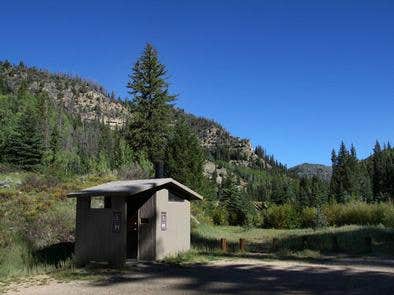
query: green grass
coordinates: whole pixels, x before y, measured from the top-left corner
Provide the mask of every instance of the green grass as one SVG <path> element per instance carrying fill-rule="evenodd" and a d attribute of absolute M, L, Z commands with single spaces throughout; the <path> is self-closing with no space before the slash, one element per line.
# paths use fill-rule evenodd
<path fill-rule="evenodd" d="M 202 225 L 203 224 L 193 227 L 192 236 L 193 247 L 201 251 L 209 252 L 217 250 L 219 246 L 219 239 L 223 238 L 227 239 L 230 252 L 238 252 L 238 240 L 242 238 L 246 240 L 246 251 L 257 253 L 267 253 L 287 250 L 292 251 L 300 251 L 309 250 L 318 251 L 324 253 L 372 254 L 381 255 L 394 255 L 394 229 L 386 228 L 382 226 L 353 226 L 331 227 L 316 230 L 310 229 L 281 230 L 275 229 L 248 228 L 229 226 L 222 226 Z M 369 236 L 372 240 L 371 248 L 369 248 L 366 240 Z M 273 239 L 276 239 L 276 245 L 273 244 Z"/>
<path fill-rule="evenodd" d="M 318 262 L 332 259 L 341 256 L 394 256 L 394 230 L 385 228 L 381 226 L 354 226 L 330 227 L 317 230 L 309 229 L 280 230 L 276 229 L 248 228 L 236 226 L 218 226 L 202 224 L 193 227 L 192 234 L 192 250 L 165 258 L 163 262 L 171 264 L 184 265 L 199 263 L 208 263 L 215 260 L 226 259 L 250 258 L 268 260 L 282 259 L 289 260 L 299 260 L 313 262 Z M 219 238 L 225 238 L 228 242 L 228 251 L 224 252 L 219 249 Z M 239 252 L 239 238 L 246 239 L 246 252 Z M 366 249 L 365 242 L 366 237 L 372 237 L 372 249 Z M 335 236 L 337 241 L 337 249 L 333 249 L 333 240 Z M 273 248 L 273 239 L 277 239 L 276 249 Z"/>
<path fill-rule="evenodd" d="M 291 235 L 299 235 L 311 233 L 316 232 L 311 229 L 294 229 L 296 230 L 274 229 L 250 228 L 238 226 L 216 226 L 204 224 L 201 224 L 193 228 L 193 233 L 208 238 L 225 238 L 229 241 L 236 242 L 241 238 L 243 238 L 251 242 L 263 242 L 272 241 L 273 238 L 278 238 L 285 237 Z M 340 228 L 335 230 L 341 230 Z"/>

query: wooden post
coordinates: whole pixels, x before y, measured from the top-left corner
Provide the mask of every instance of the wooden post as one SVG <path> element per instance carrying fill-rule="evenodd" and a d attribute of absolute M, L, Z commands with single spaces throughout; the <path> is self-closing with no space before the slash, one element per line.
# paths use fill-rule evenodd
<path fill-rule="evenodd" d="M 245 250 L 245 240 L 242 238 L 240 238 L 239 241 L 239 248 L 241 252 L 244 252 Z"/>
<path fill-rule="evenodd" d="M 272 245 L 273 252 L 274 251 L 276 251 L 278 247 L 278 238 L 273 238 Z"/>
<path fill-rule="evenodd" d="M 372 238 L 368 236 L 369 237 L 365 237 L 365 241 L 366 247 L 368 253 L 372 252 Z"/>
<path fill-rule="evenodd" d="M 224 252 L 227 252 L 227 240 L 225 238 L 221 238 L 220 243 L 221 250 Z"/>
<path fill-rule="evenodd" d="M 339 247 L 338 238 L 336 235 L 333 235 L 332 240 L 333 238 L 332 245 L 332 249 L 334 252 L 338 252 L 339 251 Z"/>

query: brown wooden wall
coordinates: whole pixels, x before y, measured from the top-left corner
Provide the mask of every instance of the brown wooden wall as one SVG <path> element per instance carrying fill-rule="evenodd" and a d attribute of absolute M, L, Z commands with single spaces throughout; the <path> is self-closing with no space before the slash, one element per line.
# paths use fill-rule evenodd
<path fill-rule="evenodd" d="M 117 266 L 121 265 L 125 262 L 126 256 L 126 208 L 124 198 L 118 197 L 112 197 L 112 209 L 90 209 L 90 197 L 77 197 L 76 224 L 76 240 L 75 251 L 76 261 L 79 265 L 83 265 L 91 261 L 104 261 L 108 262 L 112 265 Z M 113 232 L 112 227 L 112 218 L 115 211 L 121 213 L 121 223 L 120 232 Z"/>
<path fill-rule="evenodd" d="M 139 215 L 138 221 L 139 219 L 138 248 L 138 259 L 145 260 L 155 260 L 156 256 L 156 213 L 156 204 L 155 200 L 156 194 L 154 194 L 140 207 L 138 215 Z M 149 223 L 142 223 L 141 220 L 146 219 Z"/>

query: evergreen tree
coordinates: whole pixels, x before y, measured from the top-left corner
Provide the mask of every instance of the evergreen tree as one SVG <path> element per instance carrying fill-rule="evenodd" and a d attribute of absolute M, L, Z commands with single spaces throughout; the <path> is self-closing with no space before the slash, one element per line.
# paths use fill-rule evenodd
<path fill-rule="evenodd" d="M 333 149 L 331 154 L 332 168 L 332 174 L 330 182 L 330 192 L 332 196 L 336 197 L 339 193 L 339 188 L 340 176 L 338 170 L 339 170 L 338 163 L 338 158 L 335 149 Z"/>
<path fill-rule="evenodd" d="M 165 162 L 166 172 L 167 175 L 185 184 L 198 191 L 202 188 L 203 180 L 203 172 L 204 154 L 198 139 L 192 130 L 184 123 L 182 122 L 177 124 L 168 145 Z"/>
<path fill-rule="evenodd" d="M 309 179 L 305 177 L 301 178 L 299 186 L 299 193 L 298 202 L 301 207 L 305 207 L 310 205 L 311 189 L 311 185 Z"/>
<path fill-rule="evenodd" d="M 35 170 L 41 163 L 43 153 L 42 152 L 42 134 L 38 127 L 37 112 L 33 105 L 28 105 L 23 111 L 18 121 L 16 128 L 6 142 L 4 149 L 3 159 L 7 162 L 26 170 Z"/>
<path fill-rule="evenodd" d="M 362 197 L 363 200 L 369 202 L 373 201 L 373 195 L 372 180 L 369 173 L 367 163 L 365 162 L 360 162 L 358 166 L 358 172 L 357 170 L 358 176 L 357 188 L 358 190 L 358 195 Z"/>
<path fill-rule="evenodd" d="M 352 146 L 350 153 L 342 140 L 339 150 L 338 155 L 333 150 L 332 157 L 332 161 L 333 173 L 330 185 L 331 193 L 335 198 L 339 202 L 344 202 L 348 196 L 352 194 L 354 190 L 354 175 L 357 164 L 356 152 L 354 147 Z"/>
<path fill-rule="evenodd" d="M 373 151 L 373 192 L 375 200 L 382 200 L 383 198 L 382 193 L 384 185 L 384 176 L 385 172 L 384 169 L 384 165 L 382 149 L 380 144 L 377 140 L 376 142 Z"/>
<path fill-rule="evenodd" d="M 122 137 L 118 136 L 117 136 L 115 140 L 116 140 L 115 162 L 115 168 L 121 168 L 119 167 L 129 166 L 133 163 L 134 159 L 134 154 L 132 150 L 127 143 Z"/>
<path fill-rule="evenodd" d="M 377 140 L 373 151 L 372 162 L 373 171 L 372 172 L 372 178 L 374 201 L 383 201 L 394 198 L 394 151 L 391 147 L 389 143 L 382 149 L 380 144 Z"/>
<path fill-rule="evenodd" d="M 254 206 L 252 202 L 248 196 L 242 192 L 240 188 L 236 185 L 240 181 L 228 176 L 223 183 L 219 191 L 219 200 L 222 206 L 226 207 L 228 222 L 231 225 L 248 225 L 252 223 L 256 217 L 256 211 Z"/>
<path fill-rule="evenodd" d="M 171 104 L 174 100 L 175 96 L 169 94 L 168 85 L 166 78 L 167 72 L 164 65 L 160 63 L 156 49 L 151 44 L 147 44 L 143 54 L 135 64 L 127 86 L 132 97 L 131 107 L 132 115 L 129 119 L 126 133 L 129 143 L 134 150 L 146 152 L 150 160 L 155 162 L 163 159 L 165 149 L 170 132 L 170 112 Z"/>

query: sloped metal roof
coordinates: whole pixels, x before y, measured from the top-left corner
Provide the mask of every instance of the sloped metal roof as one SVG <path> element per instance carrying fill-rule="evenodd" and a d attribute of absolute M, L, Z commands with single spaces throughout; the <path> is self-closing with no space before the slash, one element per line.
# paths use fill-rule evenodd
<path fill-rule="evenodd" d="M 178 196 L 185 199 L 192 200 L 201 200 L 204 198 L 197 193 L 186 186 L 171 178 L 160 178 L 156 179 L 129 180 L 119 181 L 114 181 L 106 183 L 96 186 L 84 189 L 80 191 L 68 194 L 69 197 L 110 195 L 113 196 L 131 196 L 148 191 L 157 191 L 165 188 L 167 189 L 176 191 Z"/>

